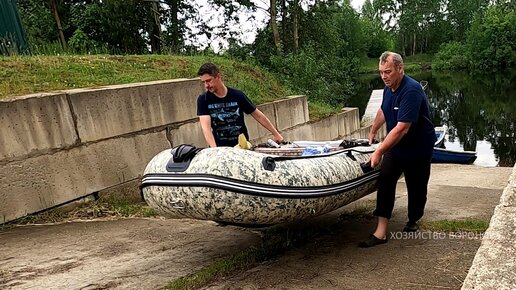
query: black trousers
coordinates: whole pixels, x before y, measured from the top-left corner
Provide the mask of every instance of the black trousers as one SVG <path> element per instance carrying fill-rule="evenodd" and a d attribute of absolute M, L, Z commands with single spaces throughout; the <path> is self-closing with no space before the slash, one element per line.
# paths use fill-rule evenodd
<path fill-rule="evenodd" d="M 423 216 L 425 206 L 427 199 L 428 183 L 430 175 L 431 163 L 431 155 L 421 158 L 413 160 L 407 160 L 395 156 L 390 152 L 384 154 L 381 166 L 377 195 L 376 208 L 373 214 L 380 217 L 391 218 L 395 200 L 396 185 L 402 173 L 404 174 L 408 195 L 408 215 L 409 221 L 414 222 L 418 221 Z"/>

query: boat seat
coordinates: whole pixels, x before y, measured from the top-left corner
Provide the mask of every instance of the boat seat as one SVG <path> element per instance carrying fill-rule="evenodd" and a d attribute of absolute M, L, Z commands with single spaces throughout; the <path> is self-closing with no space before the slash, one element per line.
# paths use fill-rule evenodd
<path fill-rule="evenodd" d="M 369 146 L 369 141 L 366 139 L 354 139 L 348 140 L 344 139 L 340 144 L 339 147 L 341 147 L 345 149 L 351 148 L 359 146 Z"/>
<path fill-rule="evenodd" d="M 187 144 L 183 144 L 175 147 L 171 150 L 172 157 L 167 164 L 167 171 L 172 172 L 180 172 L 185 171 L 188 167 L 191 161 L 199 151 L 200 151 L 204 148 L 198 148 L 192 145 Z"/>
<path fill-rule="evenodd" d="M 191 160 L 202 148 L 198 148 L 192 145 L 184 144 L 182 144 L 172 149 L 173 160 L 177 163 L 184 162 Z"/>

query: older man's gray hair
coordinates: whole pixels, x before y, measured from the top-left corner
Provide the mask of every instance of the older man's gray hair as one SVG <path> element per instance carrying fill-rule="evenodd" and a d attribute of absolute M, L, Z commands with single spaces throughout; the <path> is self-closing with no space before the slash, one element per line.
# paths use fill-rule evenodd
<path fill-rule="evenodd" d="M 386 62 L 388 57 L 391 56 L 396 67 L 399 67 L 400 64 L 403 64 L 403 60 L 400 54 L 394 52 L 388 51 L 384 51 L 386 52 L 383 52 L 379 59 L 382 64 Z"/>

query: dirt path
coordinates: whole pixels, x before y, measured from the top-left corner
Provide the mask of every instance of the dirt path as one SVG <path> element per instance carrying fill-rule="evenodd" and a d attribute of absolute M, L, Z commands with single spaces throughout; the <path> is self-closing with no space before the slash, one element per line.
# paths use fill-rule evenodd
<path fill-rule="evenodd" d="M 391 240 L 388 244 L 369 249 L 357 249 L 357 242 L 369 234 L 368 230 L 373 224 L 373 220 L 349 220 L 333 228 L 329 234 L 319 238 L 308 244 L 291 251 L 277 260 L 268 262 L 243 273 L 214 282 L 204 289 L 370 289 L 460 289 L 481 240 L 452 239 L 439 237 L 435 239 L 417 239 Z M 399 228 L 403 225 L 398 223 L 394 226 Z"/>
<path fill-rule="evenodd" d="M 375 219 L 370 216 L 353 218 L 349 213 L 369 200 L 374 200 L 374 194 L 310 223 L 328 227 L 328 233 L 307 244 L 290 252 L 276 260 L 268 262 L 243 273 L 217 281 L 209 285 L 206 289 L 383 289 L 460 289 L 472 261 L 481 242 L 481 235 L 454 233 L 426 232 L 419 237 L 411 236 L 401 232 L 406 220 L 406 211 L 407 197 L 403 178 L 398 184 L 396 204 L 390 229 L 391 233 L 390 240 L 387 244 L 368 249 L 357 248 L 357 244 L 371 233 L 375 225 Z M 484 168 L 473 166 L 433 165 L 427 208 L 424 220 L 429 221 L 435 220 L 471 218 L 489 220 L 513 168 Z"/>
<path fill-rule="evenodd" d="M 259 231 L 251 231 L 229 226 L 221 227 L 212 222 L 185 220 L 148 219 L 121 219 L 20 227 L 0 232 L 0 289 L 153 289 L 164 286 L 166 282 L 194 272 L 207 265 L 259 242 Z M 371 232 L 374 226 L 374 218 L 346 214 L 362 204 L 371 204 L 372 195 L 332 213 L 294 227 L 313 227 L 324 229 L 324 233 L 313 240 L 255 268 L 211 283 L 206 289 L 364 289 L 456 289 L 460 287 L 480 243 L 476 236 L 466 237 L 454 237 L 448 234 L 410 238 L 400 236 L 406 214 L 406 195 L 403 180 L 399 182 L 395 213 L 391 229 L 393 234 L 389 243 L 369 249 L 360 249 L 355 245 Z M 428 205 L 425 220 L 455 219 L 469 217 L 489 219 L 513 168 L 484 168 L 473 166 L 433 165 Z"/>
<path fill-rule="evenodd" d="M 111 288 L 128 289 L 153 289 L 164 286 L 167 281 L 192 273 L 215 260 L 219 260 L 236 251 L 242 250 L 259 241 L 259 237 L 252 233 L 243 231 L 237 228 L 220 227 L 211 222 L 204 222 L 188 220 L 142 219 L 125 219 L 121 220 L 111 220 L 67 223 L 63 224 L 19 227 L 0 234 L 1 247 L 0 258 L 0 289 L 107 289 Z"/>

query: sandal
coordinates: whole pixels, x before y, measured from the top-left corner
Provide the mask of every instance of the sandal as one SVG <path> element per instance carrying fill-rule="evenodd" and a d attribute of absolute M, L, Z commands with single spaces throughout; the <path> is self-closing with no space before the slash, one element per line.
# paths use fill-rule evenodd
<path fill-rule="evenodd" d="M 387 239 L 380 239 L 375 236 L 372 233 L 368 238 L 368 239 L 359 243 L 359 247 L 363 248 L 367 248 L 372 247 L 378 245 L 387 243 Z"/>

